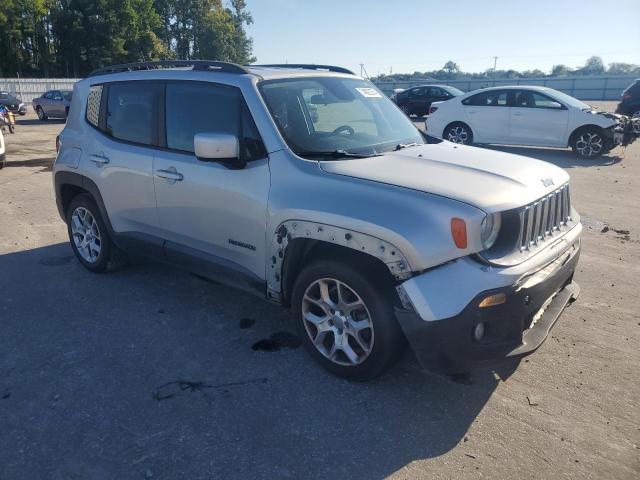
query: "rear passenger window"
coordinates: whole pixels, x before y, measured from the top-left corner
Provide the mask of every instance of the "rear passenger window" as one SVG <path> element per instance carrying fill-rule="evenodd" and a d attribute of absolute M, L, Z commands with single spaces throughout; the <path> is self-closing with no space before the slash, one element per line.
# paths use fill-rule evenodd
<path fill-rule="evenodd" d="M 157 117 L 158 95 L 158 86 L 146 83 L 118 83 L 109 85 L 106 118 L 106 133 L 117 139 L 147 145 L 152 145 L 156 143 L 155 136 L 155 126 Z"/>
<path fill-rule="evenodd" d="M 103 87 L 102 85 L 90 86 L 89 93 L 87 99 L 86 118 L 87 122 L 93 126 L 99 129 L 100 110 L 102 95 Z"/>
<path fill-rule="evenodd" d="M 166 106 L 165 110 L 166 126 L 166 144 L 167 148 L 190 152 L 194 152 L 194 136 L 198 133 L 212 132 L 233 134 L 239 138 L 241 145 L 241 155 L 248 161 L 266 156 L 265 151 L 254 123 L 245 105 L 240 92 L 238 88 L 208 83 L 168 83 L 166 87 Z"/>
<path fill-rule="evenodd" d="M 507 100 L 508 92 L 504 91 L 491 91 L 487 92 L 483 92 L 470 97 L 461 102 L 465 105 L 478 106 L 507 106 Z"/>

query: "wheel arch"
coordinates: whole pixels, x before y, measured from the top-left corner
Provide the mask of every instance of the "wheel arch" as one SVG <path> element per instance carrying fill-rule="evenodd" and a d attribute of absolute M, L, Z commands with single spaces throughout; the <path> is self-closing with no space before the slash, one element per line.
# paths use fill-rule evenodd
<path fill-rule="evenodd" d="M 343 228 L 309 221 L 292 220 L 281 223 L 277 229 L 271 243 L 267 263 L 267 294 L 269 298 L 289 305 L 294 282 L 300 272 L 309 262 L 321 257 L 332 258 L 340 258 L 350 262 L 355 262 L 364 268 L 370 268 L 381 276 L 382 280 L 392 283 L 396 280 L 406 279 L 411 276 L 410 266 L 401 251 L 392 244 L 369 235 Z"/>
<path fill-rule="evenodd" d="M 63 171 L 55 172 L 54 181 L 57 207 L 61 217 L 66 223 L 66 216 L 67 210 L 73 198 L 80 194 L 85 193 L 91 195 L 97 205 L 110 235 L 114 233 L 112 226 L 99 189 L 93 181 L 85 176 L 74 172 Z"/>
<path fill-rule="evenodd" d="M 604 128 L 598 125 L 592 124 L 585 124 L 587 125 L 582 125 L 574 129 L 570 136 L 569 135 L 567 146 L 572 147 L 575 140 L 578 135 L 583 132 L 589 130 L 596 130 L 603 135 L 603 138 L 607 138 L 604 131 Z"/>
<path fill-rule="evenodd" d="M 291 241 L 287 247 L 282 265 L 282 281 L 281 302 L 285 307 L 290 307 L 295 283 L 305 266 L 319 259 L 331 259 L 354 265 L 360 270 L 364 270 L 379 283 L 387 287 L 390 292 L 397 282 L 383 261 L 372 255 L 353 249 L 325 241 L 303 238 L 296 238 Z"/>

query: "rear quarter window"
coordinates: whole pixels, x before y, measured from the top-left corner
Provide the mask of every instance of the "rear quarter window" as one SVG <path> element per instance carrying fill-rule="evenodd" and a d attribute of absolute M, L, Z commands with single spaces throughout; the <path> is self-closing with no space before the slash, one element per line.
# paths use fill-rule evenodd
<path fill-rule="evenodd" d="M 98 85 L 96 86 L 90 86 L 89 93 L 87 98 L 86 119 L 88 123 L 96 128 L 99 128 L 100 108 L 102 99 L 103 85 Z"/>

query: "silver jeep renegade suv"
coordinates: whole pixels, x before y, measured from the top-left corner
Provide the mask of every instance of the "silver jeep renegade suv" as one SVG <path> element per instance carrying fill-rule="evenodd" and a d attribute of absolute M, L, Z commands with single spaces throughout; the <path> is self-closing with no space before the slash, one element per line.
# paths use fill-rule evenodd
<path fill-rule="evenodd" d="M 98 71 L 76 84 L 66 125 L 60 136 L 54 176 L 57 204 L 78 260 L 91 272 L 104 272 L 124 264 L 129 256 L 143 255 L 174 263 L 196 273 L 241 288 L 290 308 L 299 333 L 311 355 L 332 373 L 358 380 L 373 378 L 390 366 L 408 343 L 424 367 L 449 372 L 464 371 L 476 363 L 527 355 L 541 344 L 565 307 L 579 294 L 572 280 L 579 256 L 581 224 L 571 205 L 567 173 L 550 164 L 496 151 L 458 145 L 426 136 L 371 83 L 339 67 L 308 65 L 271 65 L 244 67 L 228 63 L 172 61 L 122 65 Z"/>

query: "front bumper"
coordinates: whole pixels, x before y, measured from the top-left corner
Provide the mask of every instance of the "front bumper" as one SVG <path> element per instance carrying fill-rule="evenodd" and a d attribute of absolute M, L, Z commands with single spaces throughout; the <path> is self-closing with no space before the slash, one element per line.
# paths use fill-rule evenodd
<path fill-rule="evenodd" d="M 472 366 L 512 358 L 517 358 L 530 354 L 541 345 L 567 305 L 577 298 L 580 289 L 572 279 L 580 254 L 579 238 L 551 262 L 535 272 L 526 275 L 513 284 L 487 289 L 476 294 L 458 314 L 442 319 L 425 321 L 418 312 L 424 309 L 396 309 L 396 316 L 412 348 L 421 364 L 430 370 L 451 373 L 468 371 Z M 488 295 L 503 294 L 507 297 L 505 303 L 480 309 L 479 304 Z M 474 339 L 474 330 L 479 323 L 483 323 L 484 333 L 481 339 Z M 461 290 L 455 285 L 449 285 L 449 289 L 454 292 Z M 458 283 L 465 283 L 466 278 L 457 278 Z"/>

